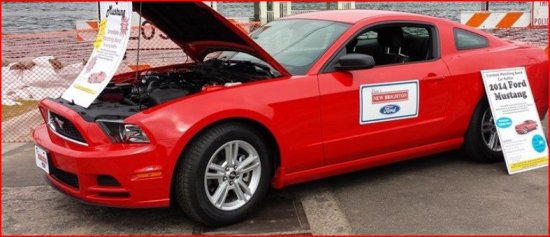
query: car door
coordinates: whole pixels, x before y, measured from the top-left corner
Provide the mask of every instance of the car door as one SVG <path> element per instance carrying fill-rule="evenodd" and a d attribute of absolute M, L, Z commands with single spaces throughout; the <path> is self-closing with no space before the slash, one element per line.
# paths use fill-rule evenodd
<path fill-rule="evenodd" d="M 429 31 L 431 55 L 424 60 L 419 60 L 382 65 L 377 65 L 369 69 L 342 71 L 334 69 L 339 57 L 362 46 L 367 52 L 369 47 L 368 34 L 365 40 L 351 39 L 347 42 L 358 42 L 355 47 L 343 46 L 341 50 L 318 76 L 321 100 L 322 114 L 322 129 L 324 142 L 325 164 L 332 164 L 370 157 L 386 153 L 396 152 L 437 142 L 442 138 L 442 125 L 445 118 L 446 107 L 450 99 L 448 98 L 449 82 L 445 79 L 449 72 L 445 64 L 440 58 L 438 47 L 439 43 L 435 26 L 426 26 L 420 25 Z M 374 46 L 369 53 L 376 54 L 375 44 L 371 42 Z M 368 29 L 356 35 L 364 35 L 363 32 L 369 33 Z M 408 25 L 398 24 L 397 27 L 404 27 Z M 376 55 L 375 61 L 381 57 Z M 351 53 L 365 53 L 355 51 Z"/>

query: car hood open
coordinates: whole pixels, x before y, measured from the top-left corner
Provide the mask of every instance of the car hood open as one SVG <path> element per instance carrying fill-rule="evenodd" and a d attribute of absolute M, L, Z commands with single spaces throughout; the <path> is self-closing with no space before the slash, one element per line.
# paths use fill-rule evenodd
<path fill-rule="evenodd" d="M 202 60 L 209 52 L 224 50 L 228 51 L 232 50 L 245 52 L 255 56 L 263 60 L 269 64 L 283 75 L 290 75 L 288 71 L 283 67 L 263 49 L 257 44 L 243 31 L 224 17 L 205 4 L 201 2 L 134 2 L 133 7 L 135 12 L 140 13 L 142 17 L 151 22 L 154 26 L 162 31 L 172 40 L 183 49 L 186 54 L 195 61 Z"/>

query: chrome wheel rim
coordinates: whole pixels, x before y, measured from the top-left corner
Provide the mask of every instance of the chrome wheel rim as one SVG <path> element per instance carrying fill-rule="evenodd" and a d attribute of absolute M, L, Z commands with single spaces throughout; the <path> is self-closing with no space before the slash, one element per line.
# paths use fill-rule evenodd
<path fill-rule="evenodd" d="M 502 151 L 502 150 L 496 127 L 494 121 L 494 119 L 490 110 L 491 109 L 487 109 L 484 113 L 482 117 L 481 131 L 481 135 L 484 143 L 491 151 L 498 152 Z"/>
<path fill-rule="evenodd" d="M 204 187 L 207 196 L 212 205 L 221 210 L 226 211 L 235 210 L 245 205 L 252 198 L 258 187 L 261 176 L 261 161 L 255 148 L 247 142 L 240 140 L 235 140 L 226 143 L 217 149 L 211 157 L 206 168 L 204 178 Z"/>

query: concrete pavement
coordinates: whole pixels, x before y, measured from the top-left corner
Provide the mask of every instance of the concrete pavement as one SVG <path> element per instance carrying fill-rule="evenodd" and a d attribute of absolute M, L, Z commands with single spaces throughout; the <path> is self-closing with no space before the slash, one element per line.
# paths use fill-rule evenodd
<path fill-rule="evenodd" d="M 2 143 L 2 154 L 6 153 L 17 148 L 22 146 L 26 144 L 27 143 Z"/>
<path fill-rule="evenodd" d="M 2 154 L 2 234 L 230 234 L 476 234 L 548 234 L 548 168 L 540 169 L 510 176 L 506 172 L 504 163 L 490 164 L 478 164 L 467 160 L 461 152 L 455 151 L 299 185 L 280 190 L 271 190 L 265 203 L 250 219 L 239 224 L 219 229 L 210 229 L 192 222 L 175 208 L 134 210 L 89 206 L 63 195 L 46 185 L 42 178 L 43 172 L 34 166 L 32 144 L 27 144 Z"/>

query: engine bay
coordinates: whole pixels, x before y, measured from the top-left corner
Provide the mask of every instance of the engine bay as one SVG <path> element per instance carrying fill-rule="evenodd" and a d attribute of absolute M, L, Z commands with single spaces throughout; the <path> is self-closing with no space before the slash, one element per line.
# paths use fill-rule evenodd
<path fill-rule="evenodd" d="M 205 91 L 215 90 L 247 83 L 276 77 L 275 72 L 268 66 L 262 63 L 257 63 L 248 61 L 211 59 L 207 61 L 188 65 L 183 68 L 158 71 L 152 70 L 141 72 L 138 79 L 133 83 L 110 83 L 93 103 L 86 109 L 59 99 L 57 101 L 70 107 L 81 115 L 85 120 L 92 121 L 99 119 L 122 119 L 142 110 L 156 106 L 165 102 Z"/>

